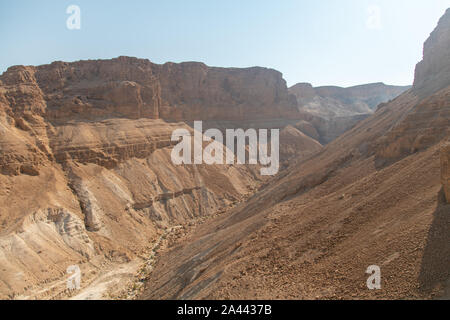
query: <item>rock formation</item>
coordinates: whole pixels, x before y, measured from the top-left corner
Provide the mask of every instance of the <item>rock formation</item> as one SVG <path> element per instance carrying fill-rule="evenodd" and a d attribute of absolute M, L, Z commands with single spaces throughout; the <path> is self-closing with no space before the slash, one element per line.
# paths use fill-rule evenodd
<path fill-rule="evenodd" d="M 302 159 L 314 154 L 322 149 L 322 146 L 319 142 L 303 133 L 303 132 L 292 126 L 289 125 L 280 132 L 280 159 L 282 159 L 282 165 L 288 166 L 290 162 L 294 159 Z"/>
<path fill-rule="evenodd" d="M 381 103 L 388 102 L 410 88 L 410 86 L 391 86 L 380 83 L 367 84 L 346 88 L 333 86 L 315 87 L 308 83 L 299 83 L 289 88 L 289 92 L 295 95 L 299 105 L 299 109 L 321 117 L 327 119 L 331 119 L 337 117 L 346 117 L 363 114 L 370 114 L 374 112 L 377 106 Z"/>
<path fill-rule="evenodd" d="M 450 68 L 449 64 L 450 58 L 450 8 L 440 20 L 436 28 L 425 43 L 423 60 L 417 64 L 414 84 L 412 90 L 416 99 L 407 103 L 410 107 L 409 112 L 405 114 L 404 118 L 393 126 L 389 133 L 378 141 L 378 154 L 380 162 L 392 161 L 425 149 L 439 142 L 444 138 L 450 136 Z"/>
<path fill-rule="evenodd" d="M 448 62 L 450 59 L 450 8 L 449 8 L 439 22 L 437 27 L 426 41 L 423 48 L 423 60 L 417 64 L 415 72 L 414 89 L 420 96 L 424 97 L 447 87 L 450 82 L 450 66 Z"/>
<path fill-rule="evenodd" d="M 417 68 L 414 88 L 378 108 L 370 118 L 364 113 L 386 98 L 383 85 L 353 88 L 350 116 L 345 112 L 343 92 L 337 88 L 314 88 L 304 85 L 297 88 L 306 91 L 298 100 L 341 101 L 331 119 L 303 109 L 289 92 L 279 72 L 263 68 L 231 69 L 209 67 L 201 63 L 154 64 L 147 60 L 126 57 L 69 63 L 59 62 L 37 67 L 12 66 L 0 78 L 0 298 L 64 298 L 66 267 L 78 264 L 83 272 L 83 282 L 88 283 L 114 265 L 128 263 L 146 255 L 154 243 L 175 227 L 183 228 L 206 218 L 211 219 L 161 257 L 147 281 L 144 298 L 351 298 L 413 298 L 432 297 L 440 293 L 447 278 L 450 253 L 445 211 L 436 198 L 442 183 L 448 198 L 446 148 L 439 154 L 441 145 L 449 136 L 449 85 L 446 72 L 448 11 L 426 45 L 424 60 Z M 204 128 L 281 128 L 281 153 L 287 169 L 269 181 L 260 176 L 257 166 L 221 165 L 176 166 L 171 161 L 171 133 L 176 127 L 191 131 L 192 120 L 205 120 Z M 381 265 L 387 280 L 383 292 L 366 290 L 364 270 L 374 263 Z M 324 148 L 315 139 L 329 142 L 344 133 Z"/>
<path fill-rule="evenodd" d="M 245 69 L 221 68 L 208 67 L 202 63 L 191 62 L 178 64 L 168 63 L 161 65 L 154 64 L 147 60 L 127 57 L 120 57 L 112 60 L 81 61 L 72 63 L 58 62 L 36 67 L 11 67 L 1 76 L 4 87 L 13 86 L 6 95 L 10 102 L 18 92 L 17 87 L 19 83 L 26 87 L 28 98 L 40 101 L 36 106 L 30 107 L 29 100 L 22 96 L 22 91 L 19 91 L 21 101 L 14 100 L 11 107 L 14 113 L 28 111 L 42 115 L 54 124 L 71 120 L 95 120 L 101 118 L 121 118 L 136 119 L 140 118 L 174 120 L 245 120 L 291 118 L 297 117 L 295 98 L 289 95 L 284 79 L 278 71 L 257 67 Z"/>
<path fill-rule="evenodd" d="M 326 144 L 332 141 L 346 131 L 352 128 L 355 124 L 364 119 L 374 112 L 379 104 L 387 102 L 391 100 L 410 88 L 409 86 L 389 86 L 382 83 L 369 84 L 345 88 L 333 86 L 315 87 L 308 83 L 299 83 L 289 88 L 289 92 L 297 97 L 299 111 L 310 116 L 305 116 L 314 126 L 320 135 L 319 141 Z"/>
<path fill-rule="evenodd" d="M 360 122 L 317 153 L 294 164 L 237 207 L 199 229 L 183 242 L 179 242 L 159 260 L 147 282 L 145 292 L 139 297 L 145 299 L 383 299 L 420 299 L 447 298 L 450 258 L 449 212 L 439 196 L 443 184 L 448 199 L 448 147 L 441 147 L 448 142 L 450 113 L 448 112 L 450 83 L 445 73 L 441 74 L 439 70 L 445 70 L 450 60 L 446 59 L 448 47 L 439 41 L 448 39 L 449 31 L 445 31 L 450 14 L 449 9 L 427 43 L 424 61 L 433 61 L 428 74 L 422 74 L 423 63 L 419 65 L 414 88 L 378 108 L 373 115 Z M 381 267 L 382 273 L 382 290 L 367 290 L 367 267 L 375 264 Z"/>
<path fill-rule="evenodd" d="M 143 59 L 121 57 L 111 60 L 80 61 L 71 63 L 59 62 L 41 66 L 17 66 L 9 68 L 0 78 L 0 218 L 2 233 L 0 243 L 0 298 L 20 294 L 24 297 L 59 297 L 64 290 L 63 282 L 41 292 L 38 287 L 64 276 L 65 269 L 69 264 L 79 263 L 83 273 L 95 275 L 102 272 L 104 264 L 122 263 L 135 259 L 154 240 L 171 227 L 188 224 L 219 213 L 252 193 L 266 179 L 259 175 L 259 166 L 212 165 L 175 166 L 170 159 L 172 130 L 183 128 L 191 131 L 192 120 L 203 120 L 205 128 L 283 128 L 302 119 L 294 97 L 289 92 L 280 72 L 264 68 L 230 69 L 209 67 L 201 63 L 189 63 L 157 65 Z M 293 135 L 283 135 L 281 143 L 284 147 L 283 162 L 291 157 L 300 158 L 320 150 L 320 144 L 292 128 Z M 12 276 L 19 272 L 21 277 Z"/>

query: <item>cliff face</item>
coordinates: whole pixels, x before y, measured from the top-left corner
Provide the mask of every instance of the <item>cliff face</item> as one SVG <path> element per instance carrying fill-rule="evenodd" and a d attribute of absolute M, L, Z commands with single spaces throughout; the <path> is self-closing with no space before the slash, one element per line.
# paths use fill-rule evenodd
<path fill-rule="evenodd" d="M 370 116 L 329 144 L 318 153 L 295 164 L 239 206 L 195 232 L 187 242 L 180 243 L 158 261 L 141 297 L 148 299 L 275 299 L 434 299 L 448 292 L 450 256 L 449 208 L 439 196 L 443 183 L 448 201 L 448 147 L 441 149 L 441 145 L 448 143 L 450 120 L 449 81 L 441 89 L 424 96 L 418 93 L 416 86 L 380 107 Z M 383 290 L 367 290 L 367 267 L 374 264 L 382 268 Z M 314 135 L 307 122 L 297 123 Z M 382 157 L 388 157 L 390 161 L 378 165 Z M 443 52 L 434 52 L 435 56 L 445 56 Z M 437 63 L 449 65 L 449 59 Z M 433 78 L 433 71 L 427 77 Z"/>
<path fill-rule="evenodd" d="M 112 266 L 134 260 L 148 248 L 148 244 L 173 227 L 183 227 L 219 213 L 252 193 L 266 179 L 259 175 L 259 166 L 212 165 L 177 166 L 172 163 L 170 156 L 172 146 L 171 135 L 174 129 L 183 128 L 192 132 L 191 120 L 204 120 L 204 128 L 283 128 L 302 119 L 294 97 L 289 92 L 280 72 L 264 68 L 230 69 L 209 67 L 201 63 L 189 63 L 157 65 L 143 59 L 121 57 L 111 60 L 80 61 L 71 63 L 59 62 L 41 66 L 18 66 L 9 68 L 0 78 L 0 220 L 1 232 L 0 245 L 0 298 L 21 294 L 25 297 L 59 297 L 64 295 L 65 283 L 54 280 L 64 276 L 67 265 L 78 263 L 88 282 Z M 320 150 L 321 145 L 292 127 L 283 133 L 281 141 L 282 164 L 292 157 L 303 157 Z M 48 290 L 39 290 L 41 284 L 52 282 Z M 18 279 L 14 275 L 18 272 L 22 273 Z"/>
<path fill-rule="evenodd" d="M 331 119 L 337 117 L 346 117 L 363 114 L 371 114 L 380 103 L 388 102 L 410 88 L 409 86 L 391 86 L 380 83 L 369 84 L 346 88 L 333 86 L 315 87 L 308 83 L 299 83 L 289 88 L 289 92 L 295 95 L 298 101 L 299 109 L 321 117 L 327 119 Z"/>
<path fill-rule="evenodd" d="M 231 120 L 235 121 L 244 120 L 295 118 L 300 117 L 295 98 L 289 95 L 285 81 L 279 71 L 258 67 L 243 69 L 227 68 L 212 68 L 200 63 L 191 63 L 178 64 L 168 63 L 161 66 L 160 77 L 162 92 L 161 118 L 175 120 Z"/>
<path fill-rule="evenodd" d="M 329 143 L 345 132 L 350 129 L 357 123 L 372 114 L 378 105 L 389 101 L 410 88 L 409 86 L 404 87 L 400 86 L 389 86 L 382 83 L 378 83 L 363 85 L 347 88 L 343 88 L 334 86 L 320 87 L 313 87 L 308 83 L 299 83 L 289 88 L 289 92 L 296 96 L 299 110 L 309 116 L 309 120 L 314 126 L 320 135 L 319 141 L 323 143 Z"/>
<path fill-rule="evenodd" d="M 110 141 L 109 136 L 92 139 L 97 142 L 82 142 L 87 133 L 66 137 L 69 131 L 79 125 L 66 125 L 72 121 L 95 123 L 90 125 L 80 124 L 79 128 L 87 127 L 93 136 L 104 134 L 111 124 L 99 123 L 108 119 L 160 119 L 174 121 L 206 120 L 213 121 L 227 121 L 231 128 L 249 126 L 244 122 L 255 121 L 254 127 L 286 126 L 288 122 L 302 117 L 297 108 L 295 98 L 289 94 L 281 73 L 266 68 L 230 69 L 209 67 L 201 63 L 189 63 L 156 65 L 144 59 L 121 57 L 110 60 L 82 61 L 71 63 L 59 62 L 36 67 L 11 66 L 0 78 L 0 93 L 1 113 L 7 126 L 2 129 L 11 133 L 0 136 L 0 171 L 6 174 L 18 174 L 22 171 L 36 172 L 45 159 L 54 160 L 73 159 L 77 161 L 101 163 L 110 166 L 118 163 L 116 158 L 123 158 L 119 153 L 126 153 L 128 158 L 151 153 L 160 143 L 167 144 L 168 137 L 159 136 L 153 132 L 150 140 L 149 135 L 141 132 L 135 137 L 115 137 Z M 275 125 L 266 122 L 278 121 Z"/>
<path fill-rule="evenodd" d="M 285 82 L 278 71 L 257 67 L 245 69 L 221 68 L 209 67 L 201 63 L 192 62 L 179 64 L 169 63 L 162 65 L 153 64 L 149 60 L 125 57 L 109 60 L 82 61 L 71 63 L 59 62 L 37 67 L 11 67 L 0 78 L 5 86 L 14 86 L 20 83 L 28 86 L 30 90 L 37 90 L 29 93 L 43 102 L 30 111 L 37 111 L 51 122 L 58 123 L 70 120 L 92 120 L 118 117 L 131 119 L 144 118 L 185 121 L 190 120 L 244 120 L 290 118 L 298 116 L 295 98 L 289 95 Z M 21 111 L 30 104 L 19 101 L 12 101 L 13 112 Z"/>
<path fill-rule="evenodd" d="M 439 142 L 444 138 L 450 136 L 450 39 L 450 9 L 448 9 L 429 38 L 425 43 L 423 60 L 417 64 L 416 68 L 414 85 L 411 92 L 415 97 L 414 103 L 410 103 L 411 109 L 401 120 L 396 123 L 386 136 L 378 140 L 378 155 L 381 161 L 386 159 L 395 160 L 405 156 L 425 149 Z"/>
<path fill-rule="evenodd" d="M 414 90 L 420 95 L 423 96 L 429 95 L 438 91 L 448 86 L 450 82 L 450 8 L 449 8 L 439 22 L 437 27 L 426 41 L 423 50 L 423 60 L 417 64 L 415 72 Z"/>
<path fill-rule="evenodd" d="M 433 145 L 438 143 L 450 135 L 450 85 L 445 88 L 423 99 L 414 95 L 414 101 L 408 103 L 411 107 L 410 111 L 392 127 L 390 131 L 376 142 L 377 147 L 377 156 L 380 160 L 380 164 L 400 159 L 406 156 L 423 150 Z"/>

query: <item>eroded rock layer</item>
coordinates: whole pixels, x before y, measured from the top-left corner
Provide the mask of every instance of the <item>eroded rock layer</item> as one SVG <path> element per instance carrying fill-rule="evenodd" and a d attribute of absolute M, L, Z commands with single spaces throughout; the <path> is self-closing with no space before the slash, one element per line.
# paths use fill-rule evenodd
<path fill-rule="evenodd" d="M 139 297 L 145 299 L 422 299 L 449 298 L 450 260 L 449 206 L 441 196 L 442 184 L 448 201 L 449 153 L 448 141 L 450 124 L 449 101 L 450 79 L 447 41 L 449 34 L 450 10 L 448 10 L 426 44 L 424 63 L 419 65 L 414 88 L 378 108 L 373 115 L 362 121 L 318 152 L 292 166 L 239 206 L 203 226 L 182 243 L 178 243 L 161 257 L 146 284 L 146 291 Z M 381 267 L 382 290 L 368 290 L 368 266 Z M 309 128 L 311 136 L 316 133 Z"/>
<path fill-rule="evenodd" d="M 366 118 L 373 113 L 380 104 L 388 102 L 410 88 L 410 86 L 391 86 L 381 83 L 377 83 L 362 85 L 346 88 L 333 86 L 315 87 L 308 83 L 299 83 L 289 88 L 289 92 L 293 94 L 297 99 L 299 111 L 305 114 L 305 119 L 312 124 L 319 134 L 318 140 L 322 143 L 326 144 L 332 141 L 345 132 L 353 127 L 360 121 Z"/>
<path fill-rule="evenodd" d="M 423 60 L 417 64 L 415 72 L 414 90 L 423 97 L 438 91 L 448 86 L 450 79 L 450 64 L 447 62 L 450 61 L 450 8 L 449 8 L 439 22 L 437 27 L 426 41 L 423 48 Z"/>
<path fill-rule="evenodd" d="M 262 68 L 238 69 L 211 68 L 199 63 L 157 65 L 142 59 L 122 57 L 116 59 L 67 63 L 59 62 L 37 67 L 12 66 L 0 78 L 0 213 L 0 298 L 26 297 L 50 298 L 64 295 L 66 268 L 70 265 L 79 264 L 87 284 L 111 264 L 131 262 L 148 248 L 150 243 L 173 226 L 183 225 L 217 214 L 251 194 L 265 179 L 261 177 L 257 166 L 211 165 L 174 165 L 171 159 L 172 133 L 176 128 L 191 131 L 191 120 L 223 121 L 233 129 L 248 121 L 256 121 L 259 128 L 272 127 L 281 128 L 297 117 L 296 102 L 289 96 L 286 85 L 279 72 Z"/>

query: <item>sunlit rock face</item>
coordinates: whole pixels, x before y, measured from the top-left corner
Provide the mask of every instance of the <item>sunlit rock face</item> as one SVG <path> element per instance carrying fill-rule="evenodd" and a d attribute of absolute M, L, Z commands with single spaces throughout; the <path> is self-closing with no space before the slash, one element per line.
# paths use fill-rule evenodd
<path fill-rule="evenodd" d="M 423 60 L 417 64 L 415 72 L 414 90 L 421 96 L 426 96 L 438 91 L 450 85 L 450 9 L 449 8 L 440 20 L 438 25 L 424 44 L 423 53 Z"/>
<path fill-rule="evenodd" d="M 0 299 L 19 294 L 25 297 L 56 298 L 65 290 L 64 283 L 53 286 L 48 284 L 63 276 L 68 265 L 79 264 L 87 282 L 108 263 L 122 263 L 133 260 L 167 229 L 173 226 L 186 225 L 224 211 L 254 192 L 267 179 L 260 176 L 259 166 L 210 165 L 176 165 L 171 161 L 172 133 L 176 128 L 192 131 L 191 120 L 204 120 L 205 127 L 226 128 L 283 128 L 302 119 L 294 97 L 290 94 L 280 72 L 264 68 L 230 69 L 208 67 L 202 63 L 156 64 L 144 59 L 120 57 L 116 59 L 53 63 L 41 66 L 17 66 L 9 68 L 0 78 L 0 221 L 2 233 L 0 239 Z M 294 130 L 294 136 L 288 134 L 282 137 L 286 157 L 304 156 L 321 148 L 320 144 Z M 297 140 L 306 141 L 300 151 Z M 42 286 L 52 289 L 31 291 Z"/>
<path fill-rule="evenodd" d="M 304 133 L 325 144 L 329 143 L 350 129 L 373 113 L 381 103 L 385 103 L 395 98 L 411 87 L 409 86 L 392 86 L 381 83 L 368 84 L 345 88 L 334 86 L 314 87 L 308 83 L 299 83 L 289 88 L 289 92 L 295 96 L 297 100 L 299 111 L 305 114 L 305 118 L 318 134 L 317 138 L 309 134 L 305 131 Z M 306 126 L 303 122 L 301 125 L 296 127 L 300 130 Z"/>
<path fill-rule="evenodd" d="M 410 154 L 421 151 L 446 139 L 450 134 L 450 35 L 450 9 L 448 9 L 424 45 L 423 60 L 417 64 L 416 68 L 414 85 L 410 93 L 412 100 L 406 104 L 411 106 L 404 116 L 382 139 L 378 140 L 378 147 L 377 154 L 380 159 L 398 159 Z"/>

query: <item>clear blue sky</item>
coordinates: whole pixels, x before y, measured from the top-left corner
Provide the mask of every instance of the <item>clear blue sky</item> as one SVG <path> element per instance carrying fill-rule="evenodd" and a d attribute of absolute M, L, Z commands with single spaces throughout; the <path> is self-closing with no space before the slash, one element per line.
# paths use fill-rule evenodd
<path fill-rule="evenodd" d="M 147 58 L 156 63 L 190 61 L 201 61 L 212 66 L 235 67 L 263 66 L 273 68 L 282 72 L 289 85 L 299 82 L 310 82 L 314 85 L 335 85 L 346 86 L 381 81 L 390 84 L 406 85 L 412 83 L 415 64 L 421 59 L 423 43 L 450 4 L 450 0 L 223 0 L 150 0 L 144 1 L 66 0 L 0 0 L 0 74 L 13 64 L 38 65 L 58 60 L 71 61 L 83 59 L 111 58 L 123 55 Z M 66 26 L 67 15 L 66 10 L 73 3 L 81 8 L 81 30 L 69 30 Z"/>

